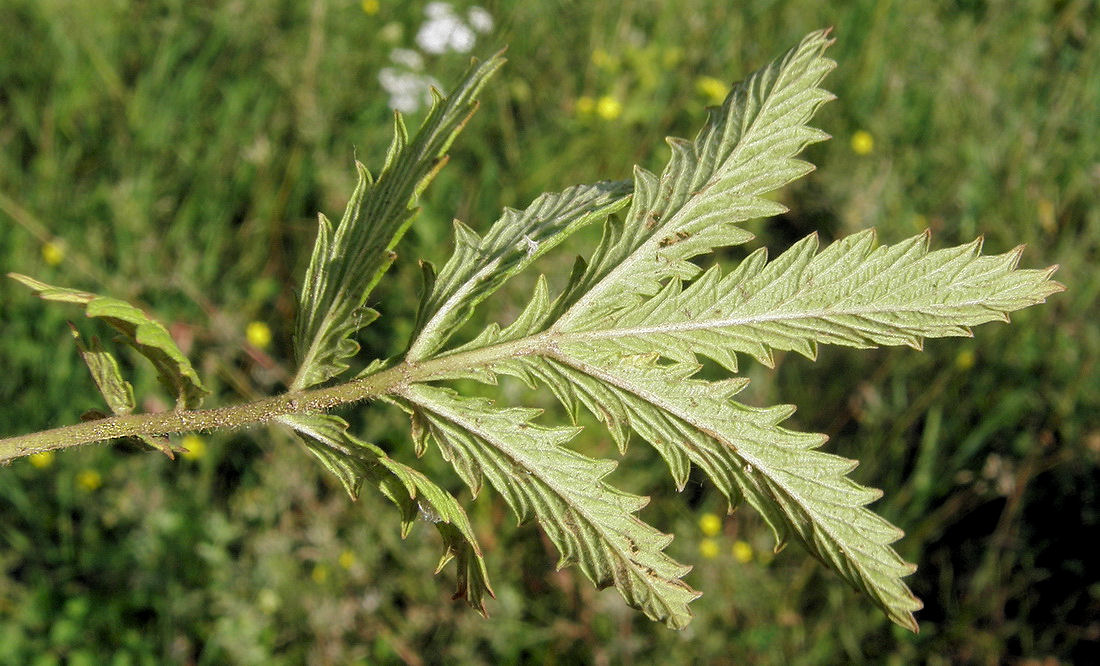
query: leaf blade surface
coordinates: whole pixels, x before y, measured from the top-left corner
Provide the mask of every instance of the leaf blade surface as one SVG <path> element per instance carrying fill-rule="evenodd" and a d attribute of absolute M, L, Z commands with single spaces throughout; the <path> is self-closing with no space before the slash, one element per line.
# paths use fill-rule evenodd
<path fill-rule="evenodd" d="M 699 595 L 680 579 L 690 569 L 672 560 L 663 551 L 671 539 L 632 515 L 649 501 L 613 488 L 601 480 L 616 466 L 610 461 L 592 459 L 561 446 L 575 434 L 575 428 L 545 428 L 529 423 L 539 410 L 494 408 L 485 400 L 460 397 L 445 389 L 419 384 L 408 387 L 404 395 L 448 459 L 475 492 L 481 488 L 483 476 L 503 495 L 521 521 L 534 515 L 561 553 L 559 567 L 575 562 L 599 588 L 614 585 L 630 605 L 674 628 L 683 628 L 692 617 L 687 605 Z"/>

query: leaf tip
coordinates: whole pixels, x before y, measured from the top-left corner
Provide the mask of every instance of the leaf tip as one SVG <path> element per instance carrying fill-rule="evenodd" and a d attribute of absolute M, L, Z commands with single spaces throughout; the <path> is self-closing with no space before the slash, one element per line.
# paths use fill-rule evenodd
<path fill-rule="evenodd" d="M 914 634 L 919 634 L 919 625 L 911 612 L 901 616 L 895 616 L 890 618 L 898 625 Z"/>
<path fill-rule="evenodd" d="M 976 256 L 980 254 L 985 241 L 984 234 L 979 234 L 975 239 L 968 244 L 968 249 L 970 249 L 972 256 Z M 1011 250 L 1006 254 L 1011 254 L 1016 250 Z"/>
<path fill-rule="evenodd" d="M 1008 266 L 1009 270 L 1015 270 L 1018 266 L 1019 262 L 1026 247 L 1026 244 L 1019 244 L 1007 252 L 1006 254 L 1009 258 Z"/>

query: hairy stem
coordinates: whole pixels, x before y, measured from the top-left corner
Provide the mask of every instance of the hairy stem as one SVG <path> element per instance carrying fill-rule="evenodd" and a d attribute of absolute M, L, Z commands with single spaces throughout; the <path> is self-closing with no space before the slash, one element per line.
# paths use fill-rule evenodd
<path fill-rule="evenodd" d="M 522 339 L 463 352 L 442 355 L 423 362 L 405 362 L 362 378 L 334 386 L 304 391 L 295 391 L 238 405 L 202 410 L 185 410 L 148 414 L 120 415 L 18 436 L 0 439 L 0 463 L 35 453 L 71 447 L 123 437 L 158 436 L 201 430 L 231 429 L 266 423 L 282 415 L 325 412 L 338 406 L 400 392 L 409 384 L 428 381 L 444 375 L 506 358 L 542 353 L 552 346 L 551 333 L 543 333 Z"/>

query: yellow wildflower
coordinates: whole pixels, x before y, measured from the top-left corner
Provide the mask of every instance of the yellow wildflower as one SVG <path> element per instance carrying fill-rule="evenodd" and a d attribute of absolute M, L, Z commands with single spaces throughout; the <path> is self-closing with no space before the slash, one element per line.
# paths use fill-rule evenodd
<path fill-rule="evenodd" d="M 956 368 L 962 371 L 968 370 L 973 367 L 975 360 L 975 355 L 973 351 L 969 349 L 962 349 L 957 355 L 955 359 L 955 364 Z"/>
<path fill-rule="evenodd" d="M 704 513 L 699 520 L 699 526 L 704 535 L 708 537 L 716 536 L 721 531 L 722 525 L 722 520 L 716 515 L 712 513 Z"/>
<path fill-rule="evenodd" d="M 55 457 L 55 451 L 45 451 L 28 456 L 31 463 L 35 468 L 44 469 L 49 467 L 53 464 Z"/>
<path fill-rule="evenodd" d="M 316 564 L 311 571 L 311 577 L 314 582 L 318 584 L 322 584 L 327 581 L 329 573 L 327 565 L 321 564 Z"/>
<path fill-rule="evenodd" d="M 613 120 L 619 117 L 622 112 L 622 104 L 615 98 L 606 94 L 598 100 L 596 104 L 596 112 L 599 117 L 605 120 Z"/>
<path fill-rule="evenodd" d="M 720 550 L 717 542 L 714 539 L 706 538 L 700 541 L 699 546 L 700 553 L 704 558 L 713 559 L 718 556 Z"/>
<path fill-rule="evenodd" d="M 351 568 L 355 563 L 356 559 L 354 553 L 348 549 L 344 549 L 341 553 L 338 559 L 339 565 L 346 570 Z"/>
<path fill-rule="evenodd" d="M 695 84 L 696 90 L 706 99 L 708 104 L 713 105 L 718 105 L 723 102 L 729 90 L 729 86 L 721 80 L 710 76 L 701 76 L 696 79 Z"/>
<path fill-rule="evenodd" d="M 862 130 L 858 130 L 851 136 L 851 147 L 854 152 L 859 155 L 868 155 L 873 151 L 874 145 L 874 140 L 872 136 L 869 132 Z"/>
<path fill-rule="evenodd" d="M 200 436 L 193 434 L 189 434 L 184 437 L 181 443 L 182 447 L 187 450 L 181 454 L 184 459 L 191 460 L 198 460 L 205 456 L 206 452 L 206 447 L 205 440 Z"/>
<path fill-rule="evenodd" d="M 48 265 L 55 266 L 61 264 L 64 259 L 64 250 L 60 244 L 51 241 L 43 244 L 41 251 L 42 258 Z"/>
<path fill-rule="evenodd" d="M 79 472 L 76 476 L 76 483 L 79 488 L 85 491 L 91 492 L 97 490 L 102 484 L 102 477 L 98 471 L 87 469 Z"/>
<path fill-rule="evenodd" d="M 743 540 L 736 540 L 732 547 L 732 555 L 735 560 L 743 564 L 750 562 L 753 558 L 753 549 L 750 544 Z"/>
<path fill-rule="evenodd" d="M 378 13 L 380 9 L 380 4 L 378 0 L 362 0 L 361 5 L 362 11 L 368 15 L 372 16 Z"/>
<path fill-rule="evenodd" d="M 253 321 L 248 324 L 246 328 L 246 339 L 252 345 L 258 348 L 263 349 L 269 346 L 272 340 L 272 331 L 266 323 L 259 321 Z"/>
<path fill-rule="evenodd" d="M 575 109 L 578 115 L 584 116 L 589 115 L 595 110 L 595 101 L 590 96 L 581 96 L 576 99 L 575 104 Z"/>

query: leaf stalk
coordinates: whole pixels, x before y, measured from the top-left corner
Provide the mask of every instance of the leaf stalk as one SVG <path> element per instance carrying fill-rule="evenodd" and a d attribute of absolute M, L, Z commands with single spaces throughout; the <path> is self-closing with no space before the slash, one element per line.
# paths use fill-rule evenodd
<path fill-rule="evenodd" d="M 543 353 L 551 349 L 551 331 L 478 349 L 442 355 L 423 362 L 404 362 L 350 382 L 304 391 L 293 391 L 251 402 L 218 408 L 114 416 L 22 435 L 0 439 L 0 464 L 28 455 L 126 437 L 159 436 L 195 431 L 233 429 L 265 424 L 279 417 L 294 414 L 322 413 L 343 405 L 373 399 L 383 395 L 400 393 L 408 384 L 428 381 L 507 358 Z"/>

